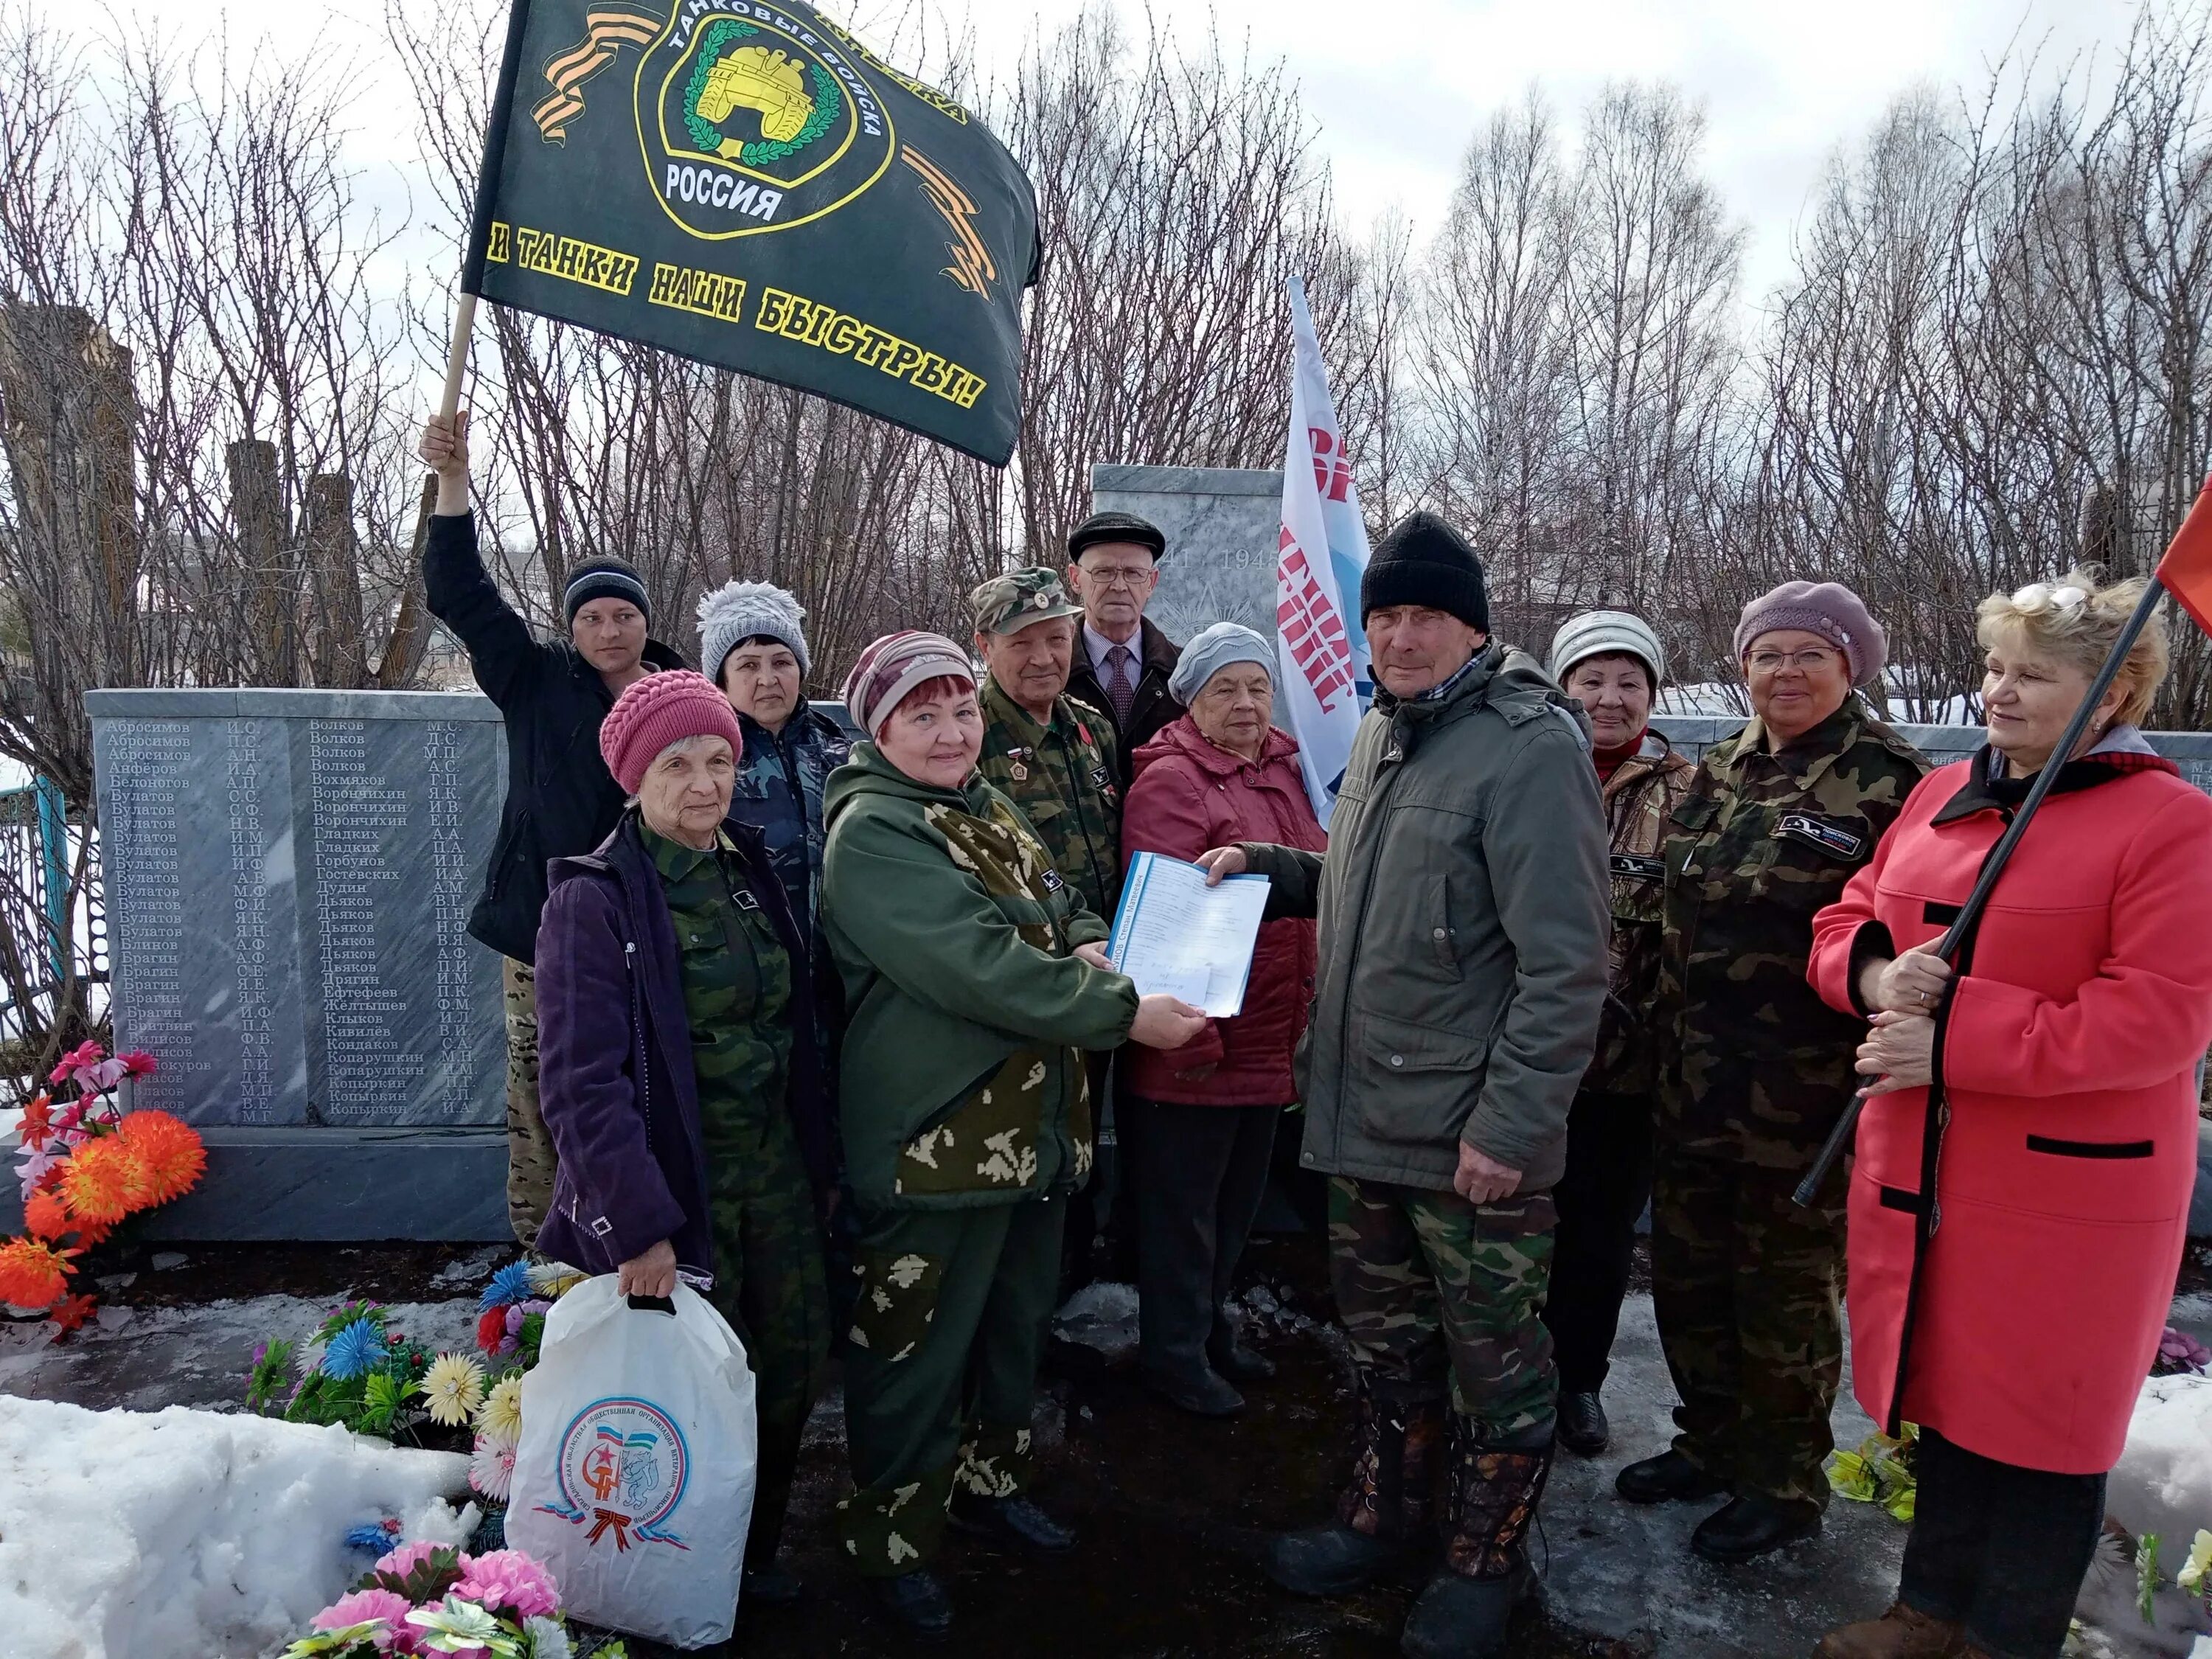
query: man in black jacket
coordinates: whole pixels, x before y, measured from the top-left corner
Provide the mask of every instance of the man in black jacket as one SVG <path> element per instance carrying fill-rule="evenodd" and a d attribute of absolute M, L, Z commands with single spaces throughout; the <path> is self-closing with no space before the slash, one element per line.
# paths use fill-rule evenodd
<path fill-rule="evenodd" d="M 1085 610 L 1066 690 L 1068 696 L 1108 714 L 1114 722 L 1118 750 L 1118 783 L 1125 794 L 1133 773 L 1133 752 L 1184 712 L 1166 688 L 1182 650 L 1143 614 L 1158 583 L 1157 565 L 1166 547 L 1164 535 L 1155 525 L 1136 515 L 1111 511 L 1095 514 L 1070 533 L 1068 583 Z"/>
<path fill-rule="evenodd" d="M 423 556 L 428 608 L 467 648 L 475 679 L 503 714 L 507 752 L 507 790 L 482 895 L 470 915 L 469 933 L 502 956 L 507 1042 L 508 1208 L 517 1240 L 532 1245 L 551 1198 L 556 1157 L 539 1109 L 534 963 L 550 860 L 592 854 L 614 829 L 624 805 L 624 794 L 608 772 L 599 747 L 599 724 L 623 690 L 655 669 L 686 666 L 679 654 L 647 635 L 651 603 L 636 570 L 617 558 L 588 560 L 572 573 L 562 596 L 570 637 L 542 642 L 499 591 L 481 559 L 469 496 L 466 414 L 456 423 L 434 416 L 427 425 L 417 452 L 438 476 L 438 491 Z"/>

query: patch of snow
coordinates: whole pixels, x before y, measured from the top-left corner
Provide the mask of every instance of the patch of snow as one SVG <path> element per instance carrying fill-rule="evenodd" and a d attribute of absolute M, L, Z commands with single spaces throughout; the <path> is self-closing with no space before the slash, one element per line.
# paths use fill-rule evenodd
<path fill-rule="evenodd" d="M 0 1621 L 11 1659 L 188 1659 L 276 1653 L 368 1566 L 368 1555 L 343 1542 L 349 1528 L 398 1516 L 406 1537 L 460 1542 L 467 1519 L 442 1501 L 466 1491 L 466 1459 L 456 1454 L 400 1449 L 331 1427 L 313 1427 L 173 1407 L 153 1414 L 90 1411 L 60 1402 L 0 1398 Z"/>
<path fill-rule="evenodd" d="M 465 1285 L 473 1287 L 489 1279 L 499 1267 L 517 1258 L 517 1251 L 510 1245 L 493 1245 L 474 1253 L 441 1269 L 429 1281 L 434 1288 L 445 1289 Z"/>
<path fill-rule="evenodd" d="M 1081 1288 L 1063 1304 L 1055 1317 L 1054 1328 L 1059 1335 L 1091 1348 L 1110 1358 L 1133 1351 L 1138 1344 L 1138 1294 L 1133 1285 L 1101 1280 Z"/>
<path fill-rule="evenodd" d="M 2136 1534 L 2159 1533 L 2169 1551 L 2185 1551 L 2197 1529 L 2212 1528 L 2212 1376 L 2181 1375 L 2149 1378 L 2143 1386 L 2131 1419 L 2126 1446 L 2108 1481 L 2107 1511 Z"/>
<path fill-rule="evenodd" d="M 150 1264 L 153 1270 L 158 1272 L 170 1271 L 188 1265 L 189 1258 L 185 1253 L 173 1251 L 162 1251 L 153 1254 Z"/>

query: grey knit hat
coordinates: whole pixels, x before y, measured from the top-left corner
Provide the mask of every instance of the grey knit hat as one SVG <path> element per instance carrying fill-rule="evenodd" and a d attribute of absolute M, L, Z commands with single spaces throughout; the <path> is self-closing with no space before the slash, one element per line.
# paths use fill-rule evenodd
<path fill-rule="evenodd" d="M 743 641 L 759 635 L 775 639 L 787 646 L 796 657 L 802 679 L 811 671 L 804 630 L 805 613 L 792 593 L 771 584 L 733 580 L 702 597 L 696 610 L 702 635 L 702 669 L 719 685 L 725 658 Z"/>
<path fill-rule="evenodd" d="M 1548 665 L 1551 677 L 1563 686 L 1575 665 L 1593 657 L 1609 654 L 1631 655 L 1644 663 L 1655 691 L 1666 678 L 1663 648 L 1654 629 L 1634 614 L 1615 611 L 1594 611 L 1575 614 L 1560 625 L 1552 641 Z"/>
<path fill-rule="evenodd" d="M 1231 622 L 1220 622 L 1204 629 L 1183 647 L 1176 666 L 1168 680 L 1170 695 L 1187 708 L 1218 671 L 1232 664 L 1249 661 L 1263 666 L 1273 681 L 1277 669 L 1273 647 L 1255 629 Z"/>

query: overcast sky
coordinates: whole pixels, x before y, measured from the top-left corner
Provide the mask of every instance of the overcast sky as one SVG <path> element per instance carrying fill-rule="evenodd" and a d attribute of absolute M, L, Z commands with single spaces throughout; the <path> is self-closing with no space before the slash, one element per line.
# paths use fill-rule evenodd
<path fill-rule="evenodd" d="M 1342 216 L 1358 232 L 1393 204 L 1407 212 L 1423 239 L 1440 218 L 1459 155 L 1480 119 L 1535 82 L 1569 120 L 1607 78 L 1668 79 L 1705 102 L 1710 121 L 1708 169 L 1731 215 L 1750 232 L 1745 289 L 1753 301 L 1788 274 L 1790 238 L 1827 157 L 1861 137 L 1894 96 L 1918 82 L 1978 94 L 2000 58 L 2036 56 L 2045 82 L 2067 64 L 2107 60 L 2124 43 L 2136 6 L 2127 0 L 1216 0 L 1213 11 L 1226 44 L 1286 62 L 1318 126 L 1317 144 L 1334 167 Z M 379 80 L 396 70 L 383 43 L 381 0 L 228 0 L 220 9 L 234 46 L 258 42 L 283 55 L 337 50 L 365 72 L 352 121 L 362 163 L 412 164 L 404 90 Z M 1071 18 L 1075 0 L 934 0 L 942 16 L 972 27 L 985 64 L 1010 62 L 1026 38 Z M 30 0 L 31 9 L 64 26 L 100 27 L 86 0 Z M 854 0 L 829 8 L 866 31 L 899 9 L 899 0 Z M 216 7 L 163 7 L 161 27 L 184 34 L 216 25 Z M 1156 12 L 1185 32 L 1205 27 L 1197 0 L 1157 0 Z M 1142 27 L 1141 0 L 1121 0 L 1123 14 Z M 396 179 L 375 182 L 378 198 L 398 198 Z M 386 128 L 376 117 L 386 97 L 398 119 Z"/>

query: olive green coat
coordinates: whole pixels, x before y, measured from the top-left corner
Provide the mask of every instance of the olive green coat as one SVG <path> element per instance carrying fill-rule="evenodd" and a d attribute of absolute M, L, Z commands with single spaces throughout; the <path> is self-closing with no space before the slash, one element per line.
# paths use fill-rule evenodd
<path fill-rule="evenodd" d="M 911 781 L 863 741 L 826 785 L 823 929 L 844 986 L 848 1012 L 841 1074 L 842 1128 L 849 1184 L 862 1206 L 955 1209 L 1006 1203 L 1079 1185 L 1090 1170 L 1094 1133 L 1080 1050 L 1112 1048 L 1126 1038 L 1138 1005 L 1131 981 L 1073 957 L 1073 946 L 1108 938 L 1108 924 L 1082 907 L 1017 806 L 974 772 L 957 791 Z"/>

